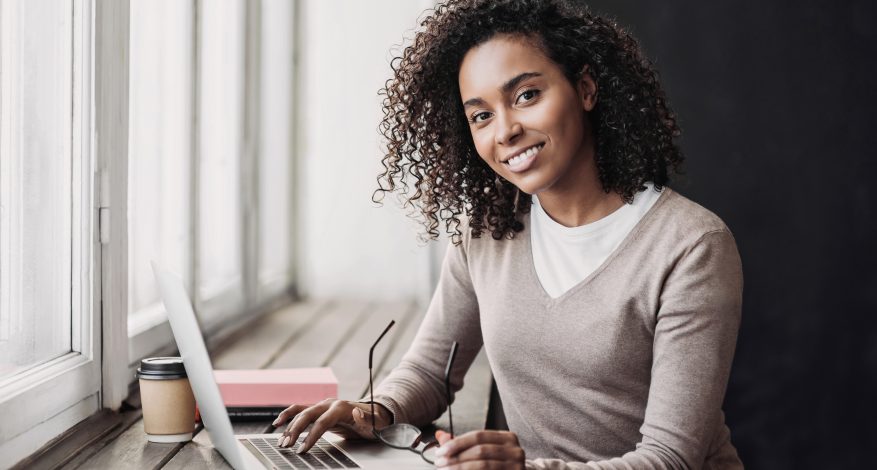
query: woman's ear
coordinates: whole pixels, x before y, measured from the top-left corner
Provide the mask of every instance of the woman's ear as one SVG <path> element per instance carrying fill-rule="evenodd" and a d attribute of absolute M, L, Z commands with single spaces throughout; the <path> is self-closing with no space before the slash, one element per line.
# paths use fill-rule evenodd
<path fill-rule="evenodd" d="M 592 111 L 596 105 L 597 101 L 597 86 L 591 74 L 590 67 L 586 64 L 583 69 L 580 76 L 577 87 L 583 108 L 587 112 Z"/>

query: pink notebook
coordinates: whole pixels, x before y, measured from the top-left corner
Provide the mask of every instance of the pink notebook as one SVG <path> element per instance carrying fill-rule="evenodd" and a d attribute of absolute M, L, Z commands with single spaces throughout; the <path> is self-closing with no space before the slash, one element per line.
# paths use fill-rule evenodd
<path fill-rule="evenodd" d="M 293 369 L 217 370 L 213 371 L 226 407 L 254 407 L 287 406 L 291 404 L 312 405 L 326 398 L 338 398 L 338 382 L 330 368 L 297 368 Z"/>

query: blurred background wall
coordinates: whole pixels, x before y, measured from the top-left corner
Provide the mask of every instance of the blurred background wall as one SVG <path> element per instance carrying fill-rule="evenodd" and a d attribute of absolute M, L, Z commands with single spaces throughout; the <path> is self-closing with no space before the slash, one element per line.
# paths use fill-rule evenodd
<path fill-rule="evenodd" d="M 299 4 L 301 30 L 299 107 L 297 111 L 300 129 L 298 206 L 301 250 L 298 279 L 300 291 L 306 295 L 318 297 L 351 297 L 383 300 L 417 298 L 427 301 L 432 289 L 433 258 L 444 252 L 441 243 L 419 244 L 416 236 L 420 229 L 389 196 L 381 208 L 370 199 L 377 186 L 376 178 L 383 168 L 378 125 L 383 115 L 378 91 L 391 76 L 390 59 L 401 52 L 402 39 L 412 37 L 420 15 L 435 3 L 430 0 L 405 1 L 391 0 L 338 0 L 332 1 L 306 0 Z"/>

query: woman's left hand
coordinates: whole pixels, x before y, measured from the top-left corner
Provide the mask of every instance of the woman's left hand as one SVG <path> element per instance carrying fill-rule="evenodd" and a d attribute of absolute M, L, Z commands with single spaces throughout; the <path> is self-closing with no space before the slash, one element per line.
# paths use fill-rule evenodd
<path fill-rule="evenodd" d="M 524 469 L 525 463 L 525 451 L 520 447 L 517 437 L 514 433 L 506 431 L 475 431 L 464 434 L 452 439 L 450 434 L 443 431 L 436 431 L 436 438 L 441 445 L 436 454 L 437 458 L 435 463 L 436 467 L 457 470 L 482 469 Z"/>

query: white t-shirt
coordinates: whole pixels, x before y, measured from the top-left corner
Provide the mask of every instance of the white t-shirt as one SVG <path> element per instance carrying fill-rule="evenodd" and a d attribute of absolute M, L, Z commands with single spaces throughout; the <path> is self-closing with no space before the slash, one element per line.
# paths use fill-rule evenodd
<path fill-rule="evenodd" d="M 565 292 L 585 279 L 605 261 L 658 199 L 661 193 L 655 191 L 652 183 L 646 183 L 647 190 L 635 194 L 633 204 L 625 204 L 614 212 L 594 222 L 575 227 L 566 227 L 553 220 L 542 208 L 536 196 L 532 197 L 533 203 L 530 218 L 532 254 L 538 279 L 547 293 L 554 298 L 559 297 Z"/>

